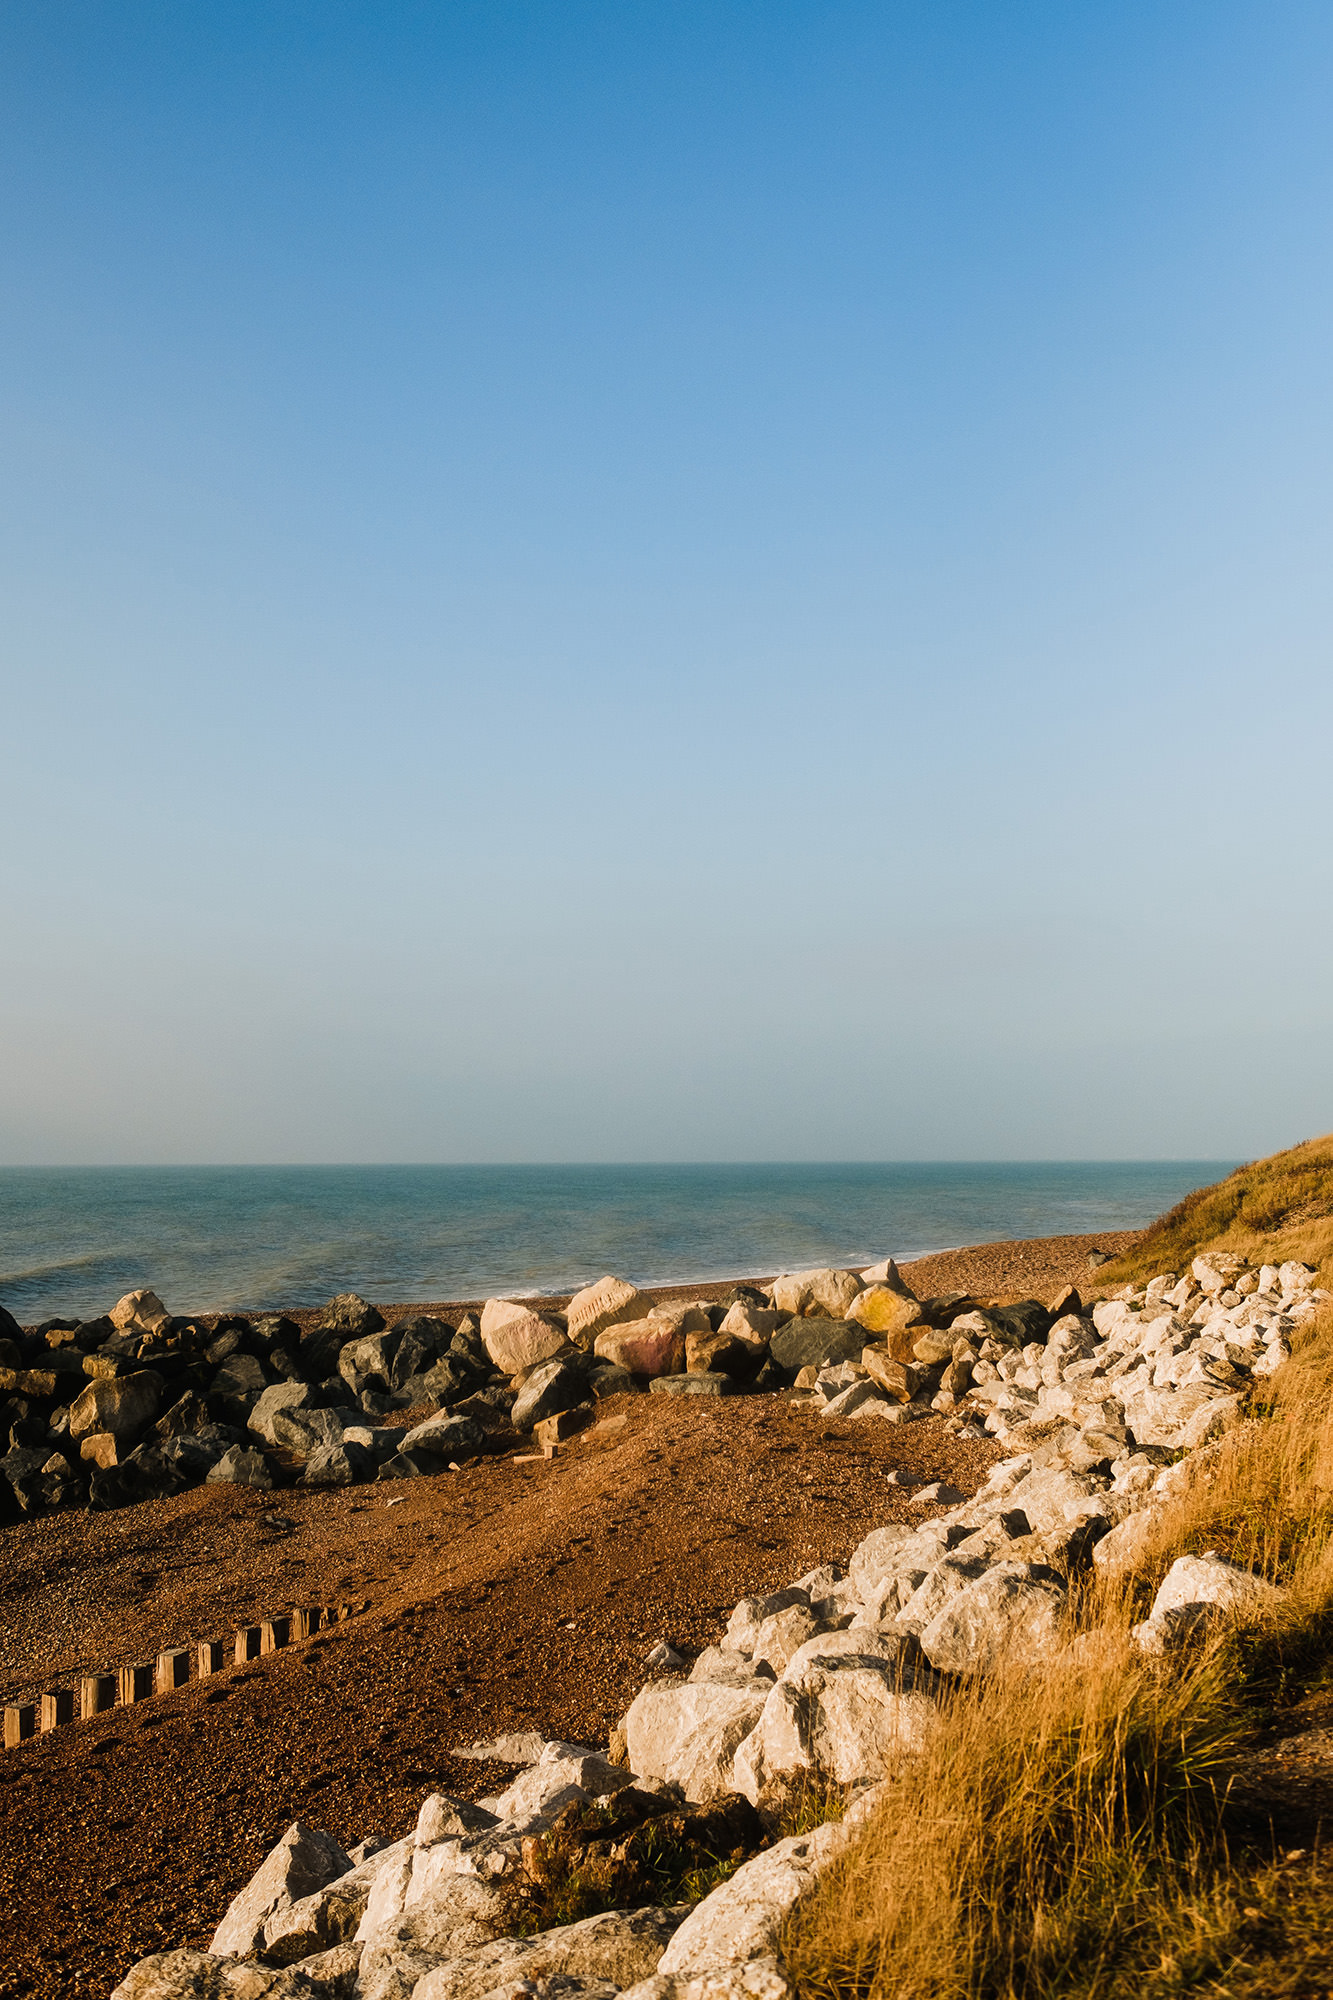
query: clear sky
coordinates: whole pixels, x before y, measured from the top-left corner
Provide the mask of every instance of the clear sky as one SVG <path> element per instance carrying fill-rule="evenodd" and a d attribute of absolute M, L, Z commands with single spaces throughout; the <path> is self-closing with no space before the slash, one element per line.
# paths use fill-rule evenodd
<path fill-rule="evenodd" d="M 1333 714 L 1333 8 L 1271 0 L 670 0 L 466 4 L 13 0 L 0 11 L 0 1160 L 33 1162 L 1250 1156 L 1333 1126 L 1330 731 Z"/>

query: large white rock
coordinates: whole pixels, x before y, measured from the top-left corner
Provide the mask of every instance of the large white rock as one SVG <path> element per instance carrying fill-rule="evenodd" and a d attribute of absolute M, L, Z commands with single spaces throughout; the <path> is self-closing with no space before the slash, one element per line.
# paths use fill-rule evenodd
<path fill-rule="evenodd" d="M 351 1858 L 330 1833 L 309 1828 L 299 1821 L 292 1824 L 227 1910 L 209 1945 L 210 1954 L 246 1956 L 258 1951 L 266 1923 L 275 1911 L 307 1898 L 353 1868 Z"/>
<path fill-rule="evenodd" d="M 493 1364 L 504 1372 L 513 1375 L 534 1367 L 564 1352 L 571 1345 L 564 1328 L 520 1302 L 491 1298 L 483 1307 L 480 1330 L 483 1343 Z"/>
<path fill-rule="evenodd" d="M 152 1955 L 136 1964 L 114 1991 L 110 2000 L 355 2000 L 359 1950 L 358 1946 L 344 1944 L 305 1960 L 303 1964 L 281 1969 L 262 1967 L 250 1961 L 214 1957 L 191 1950 L 180 1950 Z"/>
<path fill-rule="evenodd" d="M 813 1888 L 821 1872 L 839 1855 L 849 1836 L 840 1823 L 833 1822 L 781 1841 L 749 1861 L 699 1903 L 676 1932 L 662 1956 L 657 1969 L 659 1976 L 682 1980 L 706 1977 L 726 1967 L 766 1959 L 780 1966 L 779 1941 L 784 1924 L 801 1899 Z"/>
<path fill-rule="evenodd" d="M 842 1785 L 886 1777 L 906 1753 L 919 1749 L 938 1716 L 929 1694 L 905 1681 L 899 1664 L 873 1655 L 850 1654 L 807 1660 L 793 1675 L 790 1671 L 770 1692 L 756 1727 L 734 1755 L 734 1785 L 755 1803 L 772 1784 L 787 1784 L 814 1773 Z"/>
<path fill-rule="evenodd" d="M 791 1315 L 818 1313 L 833 1319 L 842 1319 L 862 1288 L 862 1280 L 856 1272 L 821 1267 L 776 1278 L 771 1290 L 774 1308 Z"/>
<path fill-rule="evenodd" d="M 688 1800 L 699 1803 L 734 1789 L 733 1762 L 737 1748 L 757 1723 L 764 1707 L 764 1693 L 710 1682 L 673 1685 L 650 1683 L 641 1690 L 623 1720 L 630 1769 L 640 1777 L 662 1779 L 679 1785 Z"/>
<path fill-rule="evenodd" d="M 951 1598 L 920 1634 L 920 1645 L 933 1666 L 951 1673 L 970 1676 L 989 1672 L 1005 1660 L 1039 1661 L 1050 1657 L 1058 1650 L 1067 1594 L 1053 1573 L 1023 1562 L 1003 1561 Z"/>
<path fill-rule="evenodd" d="M 120 1331 L 156 1332 L 169 1317 L 167 1310 L 155 1292 L 146 1287 L 123 1296 L 112 1308 L 108 1316 L 113 1326 Z"/>
<path fill-rule="evenodd" d="M 721 1643 L 724 1648 L 748 1656 L 753 1654 L 760 1630 L 767 1619 L 790 1606 L 809 1606 L 808 1593 L 798 1585 L 766 1596 L 752 1595 L 740 1600 L 731 1614 Z"/>
<path fill-rule="evenodd" d="M 508 1819 L 557 1809 L 575 1789 L 590 1797 L 604 1796 L 634 1782 L 630 1773 L 600 1755 L 576 1744 L 554 1741 L 546 1743 L 538 1761 L 523 1771 L 508 1788 L 492 1802 L 497 1818 Z"/>
<path fill-rule="evenodd" d="M 613 1326 L 646 1317 L 653 1307 L 652 1299 L 625 1280 L 607 1274 L 594 1284 L 584 1288 L 571 1299 L 565 1313 L 570 1339 L 585 1350 L 592 1347 L 598 1334 Z"/>
<path fill-rule="evenodd" d="M 720 1323 L 719 1332 L 730 1334 L 750 1344 L 766 1343 L 789 1316 L 778 1310 L 758 1307 L 743 1301 L 738 1301 L 730 1307 Z"/>
<path fill-rule="evenodd" d="M 1155 1596 L 1150 1616 L 1154 1617 L 1190 1604 L 1210 1604 L 1245 1612 L 1275 1609 L 1285 1601 L 1288 1593 L 1251 1572 L 1227 1562 L 1213 1551 L 1200 1556 L 1182 1556 L 1173 1563 Z"/>
<path fill-rule="evenodd" d="M 527 1991 L 542 1992 L 537 1982 L 574 1979 L 605 1983 L 604 1991 L 612 1995 L 651 1975 L 677 1927 L 677 1916 L 663 1908 L 651 1906 L 634 1910 L 605 1912 L 572 1924 L 524 1938 L 497 1938 L 454 1954 L 430 1972 L 412 1990 L 412 2000 L 481 2000 L 520 1981 L 529 1983 Z M 390 2000 L 369 1990 L 363 1973 L 358 1994 L 366 2000 Z"/>
<path fill-rule="evenodd" d="M 276 1964 L 289 1965 L 340 1944 L 353 1942 L 364 1917 L 374 1883 L 385 1866 L 393 1867 L 397 1850 L 412 1850 L 410 1836 L 376 1853 L 317 1891 L 291 1904 L 279 1907 L 265 1922 L 262 1934 L 263 1957 Z"/>
<path fill-rule="evenodd" d="M 805 1603 L 795 1603 L 764 1618 L 757 1631 L 752 1655 L 755 1668 L 766 1664 L 779 1676 L 785 1669 L 796 1650 L 820 1631 L 821 1622 Z"/>
<path fill-rule="evenodd" d="M 364 1941 L 357 1984 L 357 2000 L 405 2000 L 419 1991 L 419 1983 L 438 1965 L 472 1949 L 487 1946 L 504 1927 L 512 1904 L 497 1888 L 472 1876 L 452 1875 L 439 1881 L 431 1894 L 369 1932 Z"/>

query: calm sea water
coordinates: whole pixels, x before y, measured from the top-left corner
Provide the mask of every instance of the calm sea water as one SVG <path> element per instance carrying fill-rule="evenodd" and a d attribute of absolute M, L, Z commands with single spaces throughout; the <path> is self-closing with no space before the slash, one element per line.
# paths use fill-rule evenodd
<path fill-rule="evenodd" d="M 174 1312 L 316 1304 L 346 1288 L 386 1302 L 566 1291 L 611 1270 L 644 1284 L 754 1275 L 821 1264 L 857 1264 L 979 1242 L 1142 1226 L 1233 1162 L 791 1165 L 0 1169 L 0 1301 L 24 1323 L 56 1314 L 92 1316 L 138 1285 L 152 1285 Z"/>

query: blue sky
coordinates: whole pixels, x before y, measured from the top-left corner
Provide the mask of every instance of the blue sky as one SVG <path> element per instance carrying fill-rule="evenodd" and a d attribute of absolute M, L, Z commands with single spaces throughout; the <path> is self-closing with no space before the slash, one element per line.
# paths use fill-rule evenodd
<path fill-rule="evenodd" d="M 1333 1126 L 1328 770 L 1333 489 L 1333 13 L 1291 4 L 578 4 L 17 4 L 0 12 L 0 678 L 4 717 L 0 1161 L 1244 1157 Z"/>

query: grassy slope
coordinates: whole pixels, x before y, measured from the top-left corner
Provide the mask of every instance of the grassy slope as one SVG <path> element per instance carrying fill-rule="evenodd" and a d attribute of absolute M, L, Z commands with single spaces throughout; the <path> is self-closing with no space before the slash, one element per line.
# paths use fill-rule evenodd
<path fill-rule="evenodd" d="M 896 1782 L 896 1795 L 791 1924 L 785 1944 L 801 2000 L 1170 2000 L 1189 1994 L 1224 2000 L 1325 2000 L 1333 1991 L 1333 1876 L 1317 1855 L 1286 1863 L 1235 1820 L 1224 1782 L 1232 1756 L 1269 1729 L 1284 1733 L 1325 1717 L 1333 1676 L 1333 1309 L 1296 1337 L 1293 1358 L 1256 1403 L 1253 1419 L 1190 1463 L 1135 1576 L 1094 1584 L 1076 1611 L 1080 1648 L 1035 1676 L 1018 1670 L 954 1692 L 946 1728 Z M 1186 1199 L 1105 1275 L 1113 1286 L 1164 1270 L 1183 1271 L 1201 1250 L 1222 1247 L 1277 1263 L 1292 1256 L 1333 1272 L 1333 1137 L 1261 1161 Z M 1161 1670 L 1139 1657 L 1128 1634 L 1176 1554 L 1213 1548 L 1266 1574 L 1288 1592 L 1284 1605 Z"/>
<path fill-rule="evenodd" d="M 1194 1192 L 1153 1225 L 1133 1249 L 1098 1272 L 1098 1290 L 1112 1289 L 1127 1282 L 1170 1270 L 1183 1275 L 1192 1259 L 1206 1249 L 1224 1250 L 1256 1260 L 1262 1257 L 1274 1263 L 1295 1259 L 1333 1270 L 1333 1134 L 1310 1141 L 1241 1168 L 1222 1181 Z"/>

